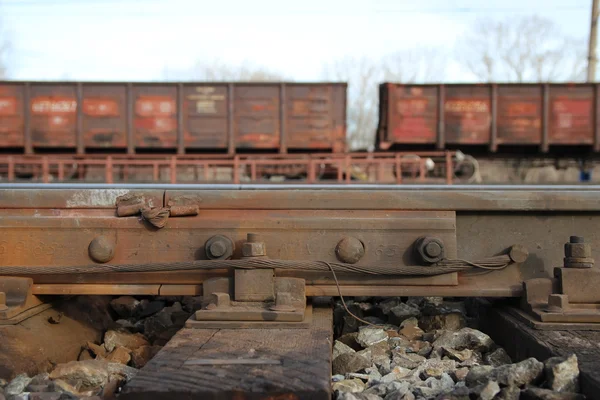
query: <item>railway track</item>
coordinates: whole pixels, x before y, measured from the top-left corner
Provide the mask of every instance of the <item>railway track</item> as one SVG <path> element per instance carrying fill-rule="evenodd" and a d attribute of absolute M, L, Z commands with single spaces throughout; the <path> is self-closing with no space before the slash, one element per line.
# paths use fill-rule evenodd
<path fill-rule="evenodd" d="M 192 313 L 182 330 L 123 388 L 120 398 L 331 398 L 331 348 L 334 335 L 332 303 L 321 304 L 319 297 L 369 297 L 378 308 L 384 297 L 440 296 L 450 298 L 492 298 L 495 306 L 481 309 L 475 321 L 519 361 L 533 355 L 543 360 L 552 356 L 578 355 L 582 391 L 591 399 L 600 393 L 595 365 L 600 296 L 596 288 L 600 274 L 594 266 L 595 249 L 599 249 L 600 186 L 562 186 L 312 185 L 72 185 L 0 184 L 0 312 L 1 336 L 49 312 L 49 300 L 61 296 L 203 296 L 204 306 Z M 351 321 L 360 298 L 348 309 L 335 307 Z M 409 333 L 397 324 L 393 337 L 408 338 Z M 43 334 L 49 325 L 40 324 L 37 328 Z"/>

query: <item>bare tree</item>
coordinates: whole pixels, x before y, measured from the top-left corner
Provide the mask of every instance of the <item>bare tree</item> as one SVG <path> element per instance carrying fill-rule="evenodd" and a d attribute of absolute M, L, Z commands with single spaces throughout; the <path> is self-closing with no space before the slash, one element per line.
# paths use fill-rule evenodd
<path fill-rule="evenodd" d="M 425 83 L 433 80 L 442 81 L 444 77 L 445 65 L 442 61 L 444 56 L 442 51 L 434 49 L 411 49 L 390 54 L 378 59 L 374 59 L 366 57 L 348 57 L 337 60 L 325 66 L 323 70 L 324 79 L 343 81 L 348 82 L 348 109 L 347 114 L 348 132 L 347 136 L 349 147 L 353 150 L 373 148 L 378 116 L 378 93 L 379 84 L 388 81 L 410 83 Z"/>
<path fill-rule="evenodd" d="M 189 80 L 212 81 L 237 81 L 260 82 L 271 82 L 276 81 L 289 80 L 281 74 L 265 67 L 256 65 L 246 62 L 236 65 L 226 63 L 219 61 L 203 62 L 198 60 L 193 67 L 185 70 L 173 70 L 165 68 L 163 72 L 163 78 L 167 80 Z"/>
<path fill-rule="evenodd" d="M 530 16 L 519 19 L 511 19 L 504 21 L 485 19 L 478 20 L 460 41 L 457 47 L 457 59 L 464 65 L 481 81 L 487 82 L 498 81 L 514 82 L 583 80 L 585 72 L 585 40 L 576 39 L 565 36 L 554 22 L 537 16 Z"/>

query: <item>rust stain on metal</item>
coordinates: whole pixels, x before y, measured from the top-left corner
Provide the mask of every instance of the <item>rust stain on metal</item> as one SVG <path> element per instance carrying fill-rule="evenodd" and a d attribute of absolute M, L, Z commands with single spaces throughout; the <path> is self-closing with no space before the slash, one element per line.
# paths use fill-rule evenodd
<path fill-rule="evenodd" d="M 178 205 L 174 206 L 169 206 L 170 216 L 172 217 L 176 217 L 193 216 L 198 215 L 199 211 L 199 209 L 198 205 Z"/>

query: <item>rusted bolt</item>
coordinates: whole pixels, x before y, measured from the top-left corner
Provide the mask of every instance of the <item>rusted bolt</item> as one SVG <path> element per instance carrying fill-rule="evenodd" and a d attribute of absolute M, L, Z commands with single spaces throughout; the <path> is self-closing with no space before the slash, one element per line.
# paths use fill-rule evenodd
<path fill-rule="evenodd" d="M 364 244 L 358 239 L 354 237 L 345 237 L 339 241 L 335 249 L 336 257 L 342 262 L 346 263 L 353 264 L 357 262 L 364 256 L 365 252 Z"/>
<path fill-rule="evenodd" d="M 292 304 L 292 300 L 291 293 L 287 292 L 278 292 L 276 296 L 275 303 L 274 305 L 270 307 L 270 311 L 291 312 L 295 311 L 295 307 Z"/>
<path fill-rule="evenodd" d="M 90 243 L 88 248 L 88 252 L 91 259 L 98 263 L 105 263 L 110 261 L 114 257 L 115 247 L 114 242 L 110 240 L 103 236 L 98 236 L 93 239 Z"/>
<path fill-rule="evenodd" d="M 585 242 L 584 237 L 575 236 L 571 236 L 569 242 L 564 244 L 564 268 L 591 268 L 594 264 L 594 260 L 592 257 L 592 253 L 590 244 Z"/>
<path fill-rule="evenodd" d="M 509 256 L 511 260 L 515 263 L 521 263 L 525 262 L 529 255 L 529 253 L 526 247 L 522 245 L 518 244 L 512 245 L 509 251 Z"/>
<path fill-rule="evenodd" d="M 423 262 L 428 264 L 437 262 L 443 259 L 445 254 L 445 250 L 444 245 L 442 240 L 437 238 L 431 237 L 421 237 L 416 240 L 414 244 L 415 253 L 419 260 Z"/>
<path fill-rule="evenodd" d="M 266 256 L 266 248 L 265 243 L 261 241 L 260 235 L 252 233 L 247 233 L 247 241 L 243 243 L 242 249 L 242 253 L 243 257 L 262 257 Z"/>
<path fill-rule="evenodd" d="M 207 240 L 205 244 L 205 251 L 208 259 L 215 260 L 222 260 L 230 258 L 233 254 L 234 250 L 234 243 L 229 237 L 221 235 L 215 235 Z"/>

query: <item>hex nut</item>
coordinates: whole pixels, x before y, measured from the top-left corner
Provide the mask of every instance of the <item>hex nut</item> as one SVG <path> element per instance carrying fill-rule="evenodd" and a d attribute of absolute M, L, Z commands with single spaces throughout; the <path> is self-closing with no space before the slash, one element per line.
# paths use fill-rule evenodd
<path fill-rule="evenodd" d="M 591 245 L 588 243 L 565 243 L 564 250 L 565 257 L 582 258 L 591 258 Z"/>
<path fill-rule="evenodd" d="M 364 244 L 358 239 L 354 237 L 345 237 L 340 240 L 336 246 L 335 251 L 336 256 L 339 261 L 346 263 L 353 264 L 357 262 L 364 256 L 365 252 Z"/>
<path fill-rule="evenodd" d="M 242 247 L 242 253 L 243 257 L 255 257 L 266 256 L 266 248 L 264 242 L 245 242 Z"/>
<path fill-rule="evenodd" d="M 88 247 L 88 254 L 92 260 L 98 263 L 105 263 L 110 261 L 114 257 L 115 251 L 115 246 L 114 242 L 103 236 L 98 236 L 93 239 L 90 243 Z"/>
<path fill-rule="evenodd" d="M 420 237 L 415 241 L 414 246 L 415 254 L 422 263 L 429 264 L 437 262 L 441 260 L 445 257 L 445 249 L 444 244 L 442 240 L 434 237 Z"/>
<path fill-rule="evenodd" d="M 205 245 L 205 250 L 207 258 L 213 260 L 224 260 L 229 258 L 233 255 L 235 247 L 233 241 L 229 237 L 222 235 L 215 235 L 208 239 Z"/>

